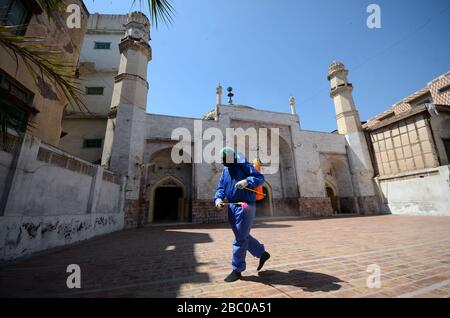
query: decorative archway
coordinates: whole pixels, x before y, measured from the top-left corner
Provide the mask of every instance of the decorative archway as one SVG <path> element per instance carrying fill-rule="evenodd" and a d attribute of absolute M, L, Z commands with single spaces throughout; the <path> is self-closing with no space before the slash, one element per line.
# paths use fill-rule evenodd
<path fill-rule="evenodd" d="M 157 190 L 160 189 L 181 189 L 181 195 L 178 199 L 177 206 L 177 222 L 183 222 L 187 221 L 186 210 L 187 210 L 186 201 L 186 190 L 185 186 L 181 180 L 174 176 L 166 176 L 157 182 L 149 191 L 149 198 L 148 196 L 149 206 L 147 222 L 149 223 L 153 223 L 155 219 L 156 198 Z"/>
<path fill-rule="evenodd" d="M 270 217 L 274 216 L 273 205 L 273 194 L 271 185 L 266 181 L 262 186 L 263 190 L 266 195 L 266 197 L 261 201 L 257 202 L 257 207 L 256 214 L 257 212 L 257 217 Z"/>

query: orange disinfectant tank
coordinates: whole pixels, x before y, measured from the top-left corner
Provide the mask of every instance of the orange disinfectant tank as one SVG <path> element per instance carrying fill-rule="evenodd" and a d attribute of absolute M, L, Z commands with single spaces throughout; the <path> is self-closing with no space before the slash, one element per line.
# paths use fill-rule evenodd
<path fill-rule="evenodd" d="M 263 194 L 263 186 L 261 185 L 254 190 L 258 192 L 257 194 L 256 192 L 256 201 L 260 201 L 264 199 L 265 197 Z M 254 168 L 260 172 L 261 172 L 261 162 L 259 159 L 255 159 L 253 162 L 253 164 Z"/>

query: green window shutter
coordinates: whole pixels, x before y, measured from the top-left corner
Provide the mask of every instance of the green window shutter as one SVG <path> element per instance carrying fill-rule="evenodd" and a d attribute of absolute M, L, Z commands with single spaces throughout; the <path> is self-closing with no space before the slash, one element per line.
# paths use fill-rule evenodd
<path fill-rule="evenodd" d="M 103 95 L 104 93 L 104 87 L 86 87 L 86 95 Z"/>

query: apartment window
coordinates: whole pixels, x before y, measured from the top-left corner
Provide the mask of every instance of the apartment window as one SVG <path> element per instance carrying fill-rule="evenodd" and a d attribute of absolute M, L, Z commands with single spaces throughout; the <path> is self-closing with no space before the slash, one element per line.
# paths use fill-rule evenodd
<path fill-rule="evenodd" d="M 102 146 L 102 139 L 84 139 L 83 144 L 83 148 L 101 148 Z"/>
<path fill-rule="evenodd" d="M 104 87 L 86 87 L 86 95 L 103 95 L 104 91 Z"/>
<path fill-rule="evenodd" d="M 31 16 L 31 13 L 26 6 L 24 6 L 23 2 L 19 0 L 0 0 L 0 19 L 1 23 L 5 25 L 17 27 L 16 34 L 19 35 L 24 35 L 26 31 L 26 28 Z"/>
<path fill-rule="evenodd" d="M 18 132 L 25 132 L 27 125 L 28 119 L 28 115 L 26 111 L 22 109 L 15 106 L 11 101 L 0 96 L 0 120 L 1 124 L 8 128 L 12 129 Z"/>
<path fill-rule="evenodd" d="M 38 113 L 35 109 L 31 107 L 34 95 L 11 77 L 1 70 L 0 71 L 0 122 L 10 128 L 23 133 L 26 129 L 29 116 Z"/>
<path fill-rule="evenodd" d="M 94 49 L 99 50 L 109 50 L 111 47 L 111 42 L 95 42 Z"/>

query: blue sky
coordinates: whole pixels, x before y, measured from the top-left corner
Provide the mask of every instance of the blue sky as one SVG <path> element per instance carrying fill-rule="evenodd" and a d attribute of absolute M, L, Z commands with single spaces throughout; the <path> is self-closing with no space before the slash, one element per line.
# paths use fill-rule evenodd
<path fill-rule="evenodd" d="M 192 117 L 197 118 L 214 107 L 216 86 L 220 82 L 224 88 L 232 85 L 235 94 L 234 103 L 272 111 L 289 112 L 289 95 L 295 96 L 302 127 L 309 130 L 331 131 L 336 128 L 334 107 L 329 95 L 329 85 L 326 75 L 329 64 L 335 59 L 342 61 L 350 71 L 349 79 L 354 85 L 354 96 L 362 120 L 367 120 L 408 95 L 425 86 L 429 81 L 450 69 L 450 2 L 446 0 L 342 0 L 171 0 L 176 10 L 173 24 L 169 26 L 159 25 L 158 29 L 152 28 L 153 61 L 149 63 L 149 79 L 150 87 L 147 110 L 153 113 Z M 139 2 L 131 9 L 132 0 L 85 0 L 85 4 L 91 13 L 126 13 L 141 9 Z M 382 29 L 368 29 L 366 25 L 367 14 L 366 9 L 371 2 L 381 6 Z M 144 0 L 141 8 L 148 13 Z"/>

